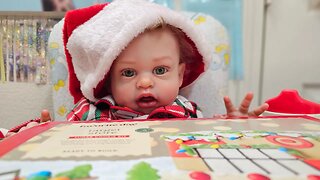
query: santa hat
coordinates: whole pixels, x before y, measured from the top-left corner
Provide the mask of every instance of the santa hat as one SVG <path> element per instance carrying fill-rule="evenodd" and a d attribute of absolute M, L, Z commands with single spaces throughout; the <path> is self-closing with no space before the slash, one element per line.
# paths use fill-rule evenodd
<path fill-rule="evenodd" d="M 185 39 L 189 42 L 193 49 L 193 61 L 186 64 L 186 69 L 183 82 L 181 88 L 185 87 L 193 83 L 205 70 L 211 57 L 210 51 L 203 37 L 196 32 L 193 23 L 183 15 L 160 5 L 143 0 L 117 0 L 109 4 L 96 5 L 86 8 L 70 11 L 65 15 L 64 32 L 64 42 L 66 55 L 69 71 L 69 89 L 71 94 L 76 102 L 83 96 L 94 102 L 98 99 L 107 95 L 107 88 L 105 84 L 111 66 L 113 62 L 132 40 L 148 28 L 158 23 L 159 19 L 163 19 L 165 23 L 181 29 L 185 34 Z"/>

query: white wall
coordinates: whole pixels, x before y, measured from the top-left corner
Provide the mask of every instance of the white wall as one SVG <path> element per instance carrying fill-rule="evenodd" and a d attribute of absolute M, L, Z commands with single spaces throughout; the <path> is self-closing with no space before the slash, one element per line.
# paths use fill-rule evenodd
<path fill-rule="evenodd" d="M 303 97 L 320 103 L 320 45 L 320 0 L 273 0 L 267 9 L 266 18 L 266 32 L 265 49 L 262 94 L 262 98 L 265 99 L 275 96 L 283 89 L 289 88 L 298 90 Z"/>
<path fill-rule="evenodd" d="M 266 100 L 275 97 L 284 89 L 297 89 L 303 98 L 320 103 L 320 50 L 319 46 L 320 38 L 320 0 L 253 0 L 243 0 L 244 4 L 244 12 L 243 10 L 244 23 L 243 28 L 244 32 L 244 80 L 240 81 L 230 81 L 229 91 L 232 99 L 235 99 L 235 103 L 239 104 L 244 94 L 249 91 L 253 91 L 256 97 L 252 106 L 257 106 Z"/>
<path fill-rule="evenodd" d="M 33 83 L 16 83 L 11 82 L 7 83 L 0 83 L 0 128 L 10 128 L 28 120 L 35 118 L 40 117 L 40 113 L 42 109 L 47 109 L 51 112 L 53 111 L 52 102 L 52 96 L 51 85 L 37 85 Z"/>
<path fill-rule="evenodd" d="M 241 101 L 245 94 L 250 91 L 254 93 L 254 98 L 252 103 L 252 107 L 258 106 L 261 102 L 261 92 L 260 88 L 261 76 L 262 62 L 261 64 L 263 53 L 262 48 L 263 50 L 264 22 L 264 0 L 243 0 L 243 41 L 244 51 L 243 55 L 244 73 L 244 79 L 240 81 L 229 81 L 229 93 L 232 100 L 234 100 L 234 103 L 238 105 Z"/>

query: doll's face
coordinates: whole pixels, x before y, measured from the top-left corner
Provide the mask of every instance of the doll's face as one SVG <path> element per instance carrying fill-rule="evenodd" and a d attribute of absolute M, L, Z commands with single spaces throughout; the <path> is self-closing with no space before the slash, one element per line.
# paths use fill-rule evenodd
<path fill-rule="evenodd" d="M 147 114 L 156 108 L 172 104 L 179 92 L 179 88 L 182 84 L 183 80 L 183 75 L 185 67 L 185 63 L 179 63 L 179 46 L 176 37 L 167 29 L 159 29 L 161 30 L 156 30 L 145 32 L 133 40 L 114 62 L 111 69 L 111 89 L 113 97 L 119 106 L 128 107 L 136 111 L 142 112 Z"/>

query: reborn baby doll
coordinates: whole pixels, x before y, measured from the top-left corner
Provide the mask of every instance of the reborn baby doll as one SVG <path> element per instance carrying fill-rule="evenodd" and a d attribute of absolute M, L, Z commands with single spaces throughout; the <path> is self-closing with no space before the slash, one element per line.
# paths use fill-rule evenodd
<path fill-rule="evenodd" d="M 70 11 L 66 14 L 63 31 L 65 50 L 69 73 L 69 90 L 74 99 L 75 106 L 67 116 L 67 121 L 94 120 L 174 118 L 202 118 L 201 110 L 197 105 L 179 94 L 179 90 L 193 84 L 206 69 L 211 59 L 211 53 L 205 39 L 195 29 L 191 21 L 179 13 L 162 6 L 143 0 L 116 0 L 109 4 L 96 5 L 86 8 Z M 249 106 L 253 97 L 252 93 L 248 93 L 242 102 L 239 109 L 235 108 L 228 97 L 224 98 L 226 109 L 228 116 L 258 116 L 268 108 L 267 103 L 249 112 Z M 42 122 L 51 119 L 46 111 L 42 116 Z M 19 132 L 18 128 L 11 132 Z"/>

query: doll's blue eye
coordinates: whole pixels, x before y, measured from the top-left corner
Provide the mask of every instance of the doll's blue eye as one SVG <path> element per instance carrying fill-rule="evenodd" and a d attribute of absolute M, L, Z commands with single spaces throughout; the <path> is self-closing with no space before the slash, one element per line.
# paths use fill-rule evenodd
<path fill-rule="evenodd" d="M 127 70 L 122 71 L 121 75 L 127 77 L 133 77 L 135 75 L 135 71 L 131 69 L 127 69 Z"/>
<path fill-rule="evenodd" d="M 169 70 L 165 67 L 156 67 L 153 71 L 153 73 L 157 75 L 161 75 L 167 72 Z"/>

